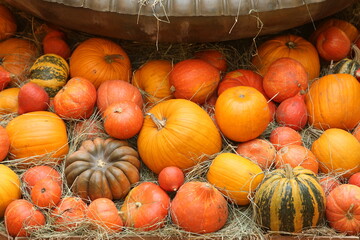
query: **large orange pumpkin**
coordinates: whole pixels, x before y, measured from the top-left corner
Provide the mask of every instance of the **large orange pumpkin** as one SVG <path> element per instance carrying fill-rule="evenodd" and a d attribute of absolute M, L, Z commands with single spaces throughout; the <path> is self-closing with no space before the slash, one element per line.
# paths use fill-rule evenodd
<path fill-rule="evenodd" d="M 131 64 L 128 56 L 121 46 L 110 40 L 99 38 L 89 38 L 78 45 L 71 55 L 69 63 L 70 65 L 70 77 L 83 77 L 91 81 L 97 89 L 103 81 L 117 79 L 129 82 L 131 75 Z"/>
<path fill-rule="evenodd" d="M 198 105 L 190 100 L 180 99 L 171 99 L 159 103 L 149 110 L 144 120 L 143 126 L 138 137 L 138 150 L 142 160 L 152 171 L 158 174 L 164 168 L 170 166 L 176 166 L 182 169 L 190 168 L 200 162 L 209 158 L 209 155 L 215 154 L 221 150 L 222 142 L 220 134 L 213 121 L 207 113 Z"/>
<path fill-rule="evenodd" d="M 4 5 L 0 5 L 0 40 L 3 40 L 10 37 L 14 35 L 17 29 L 17 25 L 16 20 L 9 8 L 8 8 Z"/>
<path fill-rule="evenodd" d="M 245 86 L 239 86 L 225 90 L 218 98 L 215 105 L 215 115 L 216 121 L 222 133 L 228 138 L 234 141 L 243 142 L 257 138 L 267 127 L 270 121 L 270 111 L 266 99 L 259 91 L 254 88 Z"/>
<path fill-rule="evenodd" d="M 254 56 L 251 61 L 254 66 L 259 72 L 261 75 L 265 75 L 270 64 L 274 61 L 279 58 L 286 57 L 292 58 L 298 61 L 303 65 L 307 72 L 310 80 L 318 77 L 320 72 L 320 62 L 318 53 L 316 49 L 310 42 L 299 36 L 293 35 L 280 35 L 266 41 L 259 46 L 257 50 L 257 55 Z"/>
<path fill-rule="evenodd" d="M 10 139 L 10 145 L 9 158 L 11 159 L 28 158 L 20 163 L 18 163 L 25 166 L 35 164 L 41 158 L 46 161 L 60 161 L 67 154 L 69 149 L 66 128 L 64 121 L 59 116 L 54 113 L 46 111 L 37 111 L 26 113 L 16 117 L 10 121 L 6 127 L 6 129 Z"/>
<path fill-rule="evenodd" d="M 173 98 L 171 90 L 170 91 L 169 74 L 172 69 L 172 62 L 165 60 L 153 60 L 147 62 L 137 69 L 134 74 L 132 78 L 132 84 L 140 89 L 148 108 L 161 101 L 166 100 Z"/>
<path fill-rule="evenodd" d="M 20 84 L 25 80 L 31 66 L 36 59 L 38 54 L 38 50 L 35 44 L 29 40 L 17 38 L 9 38 L 4 41 L 0 42 L 0 52 L 1 66 L 8 71 L 16 76 L 16 77 L 13 81 L 12 85 L 15 86 Z"/>
<path fill-rule="evenodd" d="M 331 128 L 323 132 L 323 133 L 318 139 L 314 141 L 312 145 L 311 150 L 318 160 L 320 170 L 324 173 L 331 173 L 331 172 L 343 174 L 344 177 L 347 178 L 353 174 L 360 171 L 360 142 L 350 133 L 344 130 L 335 128 Z"/>
<path fill-rule="evenodd" d="M 19 176 L 11 169 L 7 166 L 2 164 L 0 164 L 0 177 L 1 181 L 0 186 L 0 218 L 2 218 L 8 205 L 13 201 L 20 198 L 21 197 L 20 180 Z"/>
<path fill-rule="evenodd" d="M 10 146 L 10 142 L 9 137 L 5 129 L 5 128 L 0 125 L 0 158 L 0 162 L 4 160 L 6 157 L 9 151 Z"/>
<path fill-rule="evenodd" d="M 233 153 L 221 153 L 213 160 L 210 166 L 206 177 L 208 181 L 212 184 L 224 194 L 230 198 L 235 204 L 242 205 L 246 205 L 250 203 L 250 199 L 252 195 L 257 187 L 261 182 L 264 176 L 263 172 L 259 165 L 243 157 Z"/>
<path fill-rule="evenodd" d="M 309 116 L 309 124 L 310 124 L 319 129 L 338 128 L 349 130 L 354 128 L 360 121 L 360 84 L 356 79 L 356 78 L 349 74 L 330 74 L 324 76 L 312 83 L 308 92 L 305 98 L 307 109 Z"/>

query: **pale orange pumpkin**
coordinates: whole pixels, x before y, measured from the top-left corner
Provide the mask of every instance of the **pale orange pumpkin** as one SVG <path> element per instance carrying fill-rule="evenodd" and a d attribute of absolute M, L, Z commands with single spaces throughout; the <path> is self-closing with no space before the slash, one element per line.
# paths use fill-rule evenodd
<path fill-rule="evenodd" d="M 145 107 L 150 107 L 159 102 L 165 100 L 169 99 L 174 98 L 170 89 L 169 74 L 172 69 L 172 63 L 167 60 L 152 60 L 147 62 L 137 69 L 134 73 L 132 77 L 132 84 L 140 89 L 144 99 L 147 106 Z"/>
<path fill-rule="evenodd" d="M 74 77 L 69 80 L 65 85 L 55 96 L 53 100 L 54 108 L 55 112 L 60 116 L 64 118 L 73 119 L 85 119 L 90 117 L 94 111 L 94 109 L 96 102 L 96 89 L 94 85 L 88 80 L 84 78 L 80 77 Z"/>
<path fill-rule="evenodd" d="M 355 77 L 349 74 L 330 74 L 324 76 L 312 83 L 307 94 L 306 93 L 305 101 L 309 117 L 309 124 L 319 129 L 339 128 L 349 130 L 353 129 L 360 121 L 360 84 Z"/>
<path fill-rule="evenodd" d="M 246 205 L 250 203 L 250 199 L 252 195 L 257 187 L 261 182 L 264 176 L 263 172 L 259 165 L 243 157 L 233 153 L 220 153 L 213 160 L 210 166 L 206 177 L 208 181 L 224 194 L 231 199 L 232 202 L 239 205 Z"/>
<path fill-rule="evenodd" d="M 212 119 L 199 105 L 191 101 L 183 99 L 171 99 L 159 103 L 149 110 L 144 120 L 143 126 L 138 136 L 137 143 L 139 153 L 144 163 L 154 172 L 158 174 L 164 168 L 170 166 L 176 166 L 182 169 L 186 169 L 192 167 L 200 162 L 208 159 L 210 155 L 214 154 L 220 151 L 222 146 L 222 142 L 220 134 Z"/>
<path fill-rule="evenodd" d="M 70 58 L 69 64 L 70 66 L 70 77 L 82 77 L 87 79 L 93 83 L 97 89 L 103 81 L 117 79 L 129 82 L 131 77 L 131 63 L 127 54 L 121 46 L 110 40 L 102 38 L 89 38 L 78 45 L 73 52 Z"/>
<path fill-rule="evenodd" d="M 239 86 L 225 90 L 218 98 L 215 105 L 215 119 L 222 133 L 228 138 L 234 141 L 243 142 L 254 139 L 261 135 L 267 127 L 270 121 L 270 111 L 265 97 L 259 91 L 254 88 L 245 86 Z"/>
<path fill-rule="evenodd" d="M 6 114 L 13 113 L 17 113 L 18 109 L 18 96 L 20 89 L 21 88 L 8 88 L 1 91 L 0 92 L 0 114 Z"/>
<path fill-rule="evenodd" d="M 33 112 L 30 112 L 16 117 L 7 124 L 6 129 L 10 139 L 10 144 L 9 159 L 29 158 L 19 163 L 19 166 L 26 167 L 36 164 L 38 160 L 42 159 L 45 161 L 54 162 L 61 161 L 68 152 L 69 148 L 65 123 L 59 116 L 54 113 L 45 111 L 37 111 Z"/>
<path fill-rule="evenodd" d="M 353 174 L 360 171 L 360 142 L 350 133 L 342 129 L 334 128 L 326 129 L 319 138 L 313 142 L 311 150 L 318 160 L 320 170 L 324 173 L 335 173 L 342 174 L 344 178 L 349 178 Z"/>
<path fill-rule="evenodd" d="M 320 62 L 318 53 L 316 49 L 310 42 L 303 38 L 304 37 L 289 34 L 285 35 L 280 35 L 270 39 L 266 41 L 259 46 L 257 50 L 257 55 L 254 56 L 251 61 L 254 66 L 259 72 L 263 77 L 267 71 L 269 66 L 273 62 L 278 58 L 287 57 L 294 59 L 300 62 L 305 68 L 309 78 L 311 80 L 318 77 L 320 73 Z"/>
<path fill-rule="evenodd" d="M 14 35 L 17 29 L 17 25 L 16 20 L 13 14 L 10 10 L 9 8 L 4 5 L 0 5 L 0 40 L 3 40 L 8 38 Z"/>
<path fill-rule="evenodd" d="M 30 68 L 36 59 L 38 54 L 38 50 L 35 44 L 29 40 L 17 38 L 8 38 L 0 43 L 0 52 L 1 66 L 6 70 L 15 75 L 15 79 L 12 81 L 11 86 L 19 86 L 25 81 Z"/>

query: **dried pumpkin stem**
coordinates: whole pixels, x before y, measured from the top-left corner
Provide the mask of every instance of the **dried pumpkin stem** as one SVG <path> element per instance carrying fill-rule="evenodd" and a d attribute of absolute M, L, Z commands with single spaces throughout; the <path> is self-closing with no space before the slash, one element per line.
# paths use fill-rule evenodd
<path fill-rule="evenodd" d="M 105 60 L 107 63 L 111 63 L 117 61 L 115 60 L 119 59 L 121 60 L 125 58 L 121 55 L 119 54 L 113 54 L 111 55 L 107 55 L 105 56 Z"/>
<path fill-rule="evenodd" d="M 346 218 L 350 220 L 353 219 L 353 215 L 352 211 L 354 207 L 354 204 L 351 204 L 349 209 L 348 210 L 346 214 Z"/>
<path fill-rule="evenodd" d="M 286 43 L 286 46 L 291 49 L 297 48 L 296 47 L 296 43 L 292 41 L 290 41 Z"/>
<path fill-rule="evenodd" d="M 157 118 L 151 113 L 146 113 L 146 115 L 150 116 L 151 119 L 157 127 L 158 129 L 159 130 L 160 130 L 165 127 L 166 123 L 166 119 L 163 119 L 161 120 Z"/>
<path fill-rule="evenodd" d="M 287 178 L 290 179 L 294 178 L 294 176 L 292 168 L 290 165 L 291 164 L 285 164 L 284 167 L 285 173 Z"/>

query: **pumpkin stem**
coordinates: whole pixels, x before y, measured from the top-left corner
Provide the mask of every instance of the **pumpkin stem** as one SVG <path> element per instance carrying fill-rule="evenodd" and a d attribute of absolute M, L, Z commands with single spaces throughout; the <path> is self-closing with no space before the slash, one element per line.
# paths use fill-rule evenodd
<path fill-rule="evenodd" d="M 360 51 L 359 46 L 358 48 L 356 44 L 352 44 L 352 48 L 354 53 L 354 57 L 353 60 L 360 64 Z"/>
<path fill-rule="evenodd" d="M 293 170 L 290 164 L 285 164 L 284 167 L 286 178 L 290 179 L 294 178 Z"/>
<path fill-rule="evenodd" d="M 151 116 L 150 117 L 151 119 L 157 127 L 158 129 L 159 130 L 160 130 L 166 126 L 166 119 L 164 119 L 160 120 L 155 117 L 152 113 L 146 113 L 145 115 Z"/>
<path fill-rule="evenodd" d="M 346 213 L 346 218 L 349 220 L 353 219 L 353 215 L 352 211 L 354 207 L 354 204 L 351 204 L 350 207 Z"/>
<path fill-rule="evenodd" d="M 122 60 L 123 59 L 125 58 L 121 55 L 119 54 L 113 54 L 111 55 L 106 55 L 105 57 L 105 61 L 110 64 L 114 62 L 118 59 Z"/>
<path fill-rule="evenodd" d="M 105 162 L 101 159 L 100 158 L 97 162 L 97 166 L 103 168 L 105 166 Z"/>
<path fill-rule="evenodd" d="M 135 202 L 135 207 L 138 208 L 142 206 L 143 205 L 139 202 Z"/>
<path fill-rule="evenodd" d="M 295 42 L 291 41 L 290 41 L 286 43 L 286 46 L 291 49 L 297 48 L 295 47 L 297 46 Z"/>

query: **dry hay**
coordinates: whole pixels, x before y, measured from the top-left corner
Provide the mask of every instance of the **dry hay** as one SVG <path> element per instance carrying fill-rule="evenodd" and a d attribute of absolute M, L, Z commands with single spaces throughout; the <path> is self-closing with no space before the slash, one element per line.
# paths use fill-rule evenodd
<path fill-rule="evenodd" d="M 57 238 L 65 239 L 71 236 L 80 236 L 84 239 L 109 239 L 125 237 L 139 237 L 154 236 L 164 239 L 177 239 L 189 237 L 193 239 L 240 239 L 244 238 L 265 239 L 267 234 L 288 234 L 301 237 L 308 236 L 343 236 L 330 229 L 324 221 L 319 227 L 306 230 L 298 234 L 265 232 L 254 222 L 252 206 L 238 206 L 229 202 L 229 217 L 225 226 L 220 230 L 214 233 L 201 235 L 188 233 L 173 225 L 169 215 L 166 220 L 166 224 L 163 228 L 149 232 L 140 232 L 132 228 L 125 228 L 123 232 L 110 234 L 103 229 L 91 229 L 90 225 L 86 222 L 75 229 L 63 232 L 55 231 L 55 226 L 52 222 L 48 211 L 44 211 L 48 220 L 45 227 L 33 233 L 32 239 Z M 256 46 L 272 36 L 268 35 L 249 39 L 243 39 L 225 42 L 184 44 L 144 43 L 112 39 L 122 46 L 128 54 L 135 70 L 149 60 L 158 59 L 170 60 L 174 63 L 193 57 L 194 52 L 205 49 L 216 49 L 222 52 L 226 57 L 229 71 L 240 69 L 251 69 L 250 59 L 256 52 Z M 89 132 L 91 128 L 91 122 L 101 121 L 100 113 L 96 111 L 91 117 L 81 132 L 74 132 L 75 126 L 81 121 L 77 120 L 66 120 L 69 137 L 70 148 L 69 153 L 76 151 L 84 140 L 98 136 L 104 138 L 108 137 L 107 133 L 94 134 Z M 39 47 L 41 36 L 36 31 L 44 22 L 15 9 L 14 9 L 20 28 L 17 36 L 33 40 Z M 206 174 L 212 160 L 216 155 L 188 170 L 186 176 L 186 181 L 206 181 Z M 335 15 L 335 17 L 348 20 L 359 27 L 360 23 L 360 2 Z M 322 131 L 309 126 L 300 132 L 305 146 L 310 148 L 313 141 L 321 135 Z M 70 46 L 73 50 L 79 43 L 92 36 L 86 33 L 76 32 L 66 29 L 62 29 L 67 35 Z M 305 36 L 314 30 L 315 24 L 311 23 L 285 32 Z M 157 182 L 157 175 L 143 165 L 140 174 L 141 181 Z M 236 144 L 223 136 L 223 152 L 235 152 Z M 2 163 L 11 166 L 21 177 L 25 170 L 16 167 L 17 163 L 23 160 L 6 160 Z M 274 128 L 278 126 L 277 122 L 272 122 L 260 137 L 267 139 Z M 5 126 L 16 114 L 2 115 L 1 126 Z M 64 183 L 63 190 L 63 196 L 73 196 L 70 188 Z M 66 182 L 63 172 L 64 163 L 54 167 L 62 173 L 63 182 Z M 329 64 L 323 64 L 321 75 L 329 73 Z M 136 137 L 129 140 L 130 145 L 136 149 Z M 30 199 L 29 194 L 25 191 L 24 186 L 21 186 L 24 193 L 23 198 Z M 0 223 L 0 231 L 6 232 L 3 222 Z M 122 200 L 114 201 L 119 208 L 122 204 Z M 322 178 L 332 174 L 322 174 Z M 341 180 L 340 175 L 335 176 Z"/>

